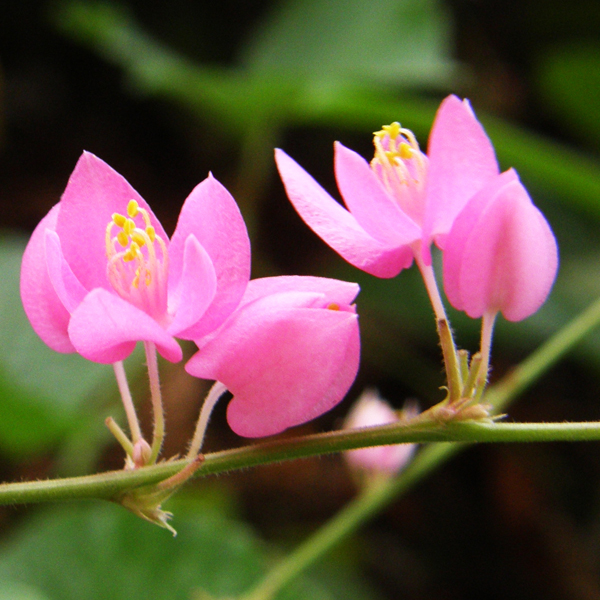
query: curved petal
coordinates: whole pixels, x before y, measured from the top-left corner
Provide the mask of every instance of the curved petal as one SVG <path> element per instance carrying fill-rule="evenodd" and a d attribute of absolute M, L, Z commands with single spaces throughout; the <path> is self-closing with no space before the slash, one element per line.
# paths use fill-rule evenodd
<path fill-rule="evenodd" d="M 447 239 L 443 255 L 443 268 L 444 290 L 449 301 L 456 310 L 465 310 L 462 292 L 462 270 L 469 268 L 468 258 L 466 257 L 469 241 L 476 231 L 481 214 L 490 200 L 494 198 L 506 184 L 519 179 L 512 168 L 498 176 L 473 197 L 456 219 Z"/>
<path fill-rule="evenodd" d="M 430 136 L 428 148 L 429 166 L 427 188 L 427 201 L 424 228 L 424 247 L 434 238 L 440 247 L 444 247 L 444 237 L 451 229 L 453 221 L 471 197 L 499 172 L 494 150 L 490 140 L 474 114 L 467 100 L 462 101 L 452 94 L 442 102 L 436 116 Z"/>
<path fill-rule="evenodd" d="M 288 196 L 290 200 L 303 220 L 331 247 L 351 264 L 368 273 L 383 278 L 394 277 L 403 269 L 411 265 L 413 258 L 412 252 L 409 247 L 387 244 L 375 239 L 360 225 L 355 217 L 332 198 L 312 177 L 284 152 L 276 149 L 276 162 Z"/>
<path fill-rule="evenodd" d="M 170 270 L 169 287 L 175 289 L 178 285 L 183 271 L 185 242 L 190 234 L 194 235 L 210 257 L 216 274 L 217 284 L 214 300 L 198 323 L 186 333 L 186 338 L 199 337 L 221 325 L 238 304 L 242 297 L 250 276 L 250 244 L 245 224 L 235 201 L 229 192 L 210 174 L 209 177 L 199 184 L 185 201 L 169 248 L 170 258 Z"/>
<path fill-rule="evenodd" d="M 193 235 L 189 235 L 185 242 L 182 273 L 175 291 L 169 297 L 169 312 L 175 316 L 168 329 L 169 334 L 185 339 L 192 339 L 187 336 L 186 331 L 198 322 L 215 297 L 217 285 L 217 280 L 214 267 L 208 253 Z"/>
<path fill-rule="evenodd" d="M 168 244 L 168 239 L 162 227 L 147 204 L 126 180 L 103 161 L 89 152 L 84 152 L 78 161 L 68 183 L 60 203 L 61 207 L 56 226 L 56 230 L 61 242 L 64 255 L 74 274 L 86 289 L 101 287 L 111 290 L 106 274 L 107 261 L 106 256 L 105 234 L 107 226 L 111 221 L 113 213 L 126 214 L 127 203 L 133 199 L 149 213 L 151 221 L 158 235 Z"/>
<path fill-rule="evenodd" d="M 250 281 L 240 306 L 241 307 L 259 298 L 276 293 L 293 292 L 299 292 L 318 293 L 323 295 L 322 306 L 326 306 L 331 303 L 336 303 L 342 305 L 348 305 L 352 303 L 360 291 L 358 284 L 327 278 L 307 276 L 279 276 L 255 279 Z"/>
<path fill-rule="evenodd" d="M 501 311 L 509 321 L 519 321 L 536 312 L 545 301 L 555 279 L 558 263 L 558 253 L 555 239 L 545 218 L 532 203 L 525 189 L 516 177 L 490 195 L 484 189 L 465 208 L 463 212 L 473 211 L 475 221 L 473 230 L 468 236 L 462 237 L 460 229 L 452 230 L 448 238 L 445 260 L 449 262 L 449 277 L 458 276 L 458 283 L 455 287 L 460 301 L 460 308 L 473 318 L 478 318 L 486 312 Z M 458 269 L 454 262 L 460 262 Z"/>
<path fill-rule="evenodd" d="M 77 351 L 88 360 L 106 364 L 124 360 L 133 350 L 137 341 L 149 341 L 155 343 L 160 354 L 170 362 L 178 362 L 182 357 L 182 352 L 177 342 L 157 322 L 144 312 L 114 294 L 97 287 L 89 293 L 72 315 L 68 330 L 70 338 Z"/>
<path fill-rule="evenodd" d="M 54 231 L 59 210 L 61 204 L 56 204 L 36 227 L 26 247 L 22 261 L 20 283 L 20 292 L 25 312 L 34 330 L 49 347 L 56 351 L 66 353 L 76 352 L 68 336 L 68 327 L 70 315 L 57 294 L 49 277 L 46 258 L 45 239 L 47 230 Z"/>
<path fill-rule="evenodd" d="M 88 292 L 74 275 L 63 255 L 60 240 L 56 232 L 48 229 L 45 232 L 45 241 L 46 259 L 48 274 L 55 291 L 62 303 L 69 313 L 72 313 L 83 300 Z"/>
<path fill-rule="evenodd" d="M 276 434 L 288 428 L 308 421 L 324 413 L 341 401 L 356 376 L 359 359 L 359 341 L 357 316 L 354 312 L 295 306 L 314 301 L 313 294 L 273 294 L 258 300 L 238 312 L 215 338 L 203 347 L 186 365 L 186 370 L 194 376 L 215 379 L 223 383 L 234 395 L 227 412 L 229 424 L 237 434 L 247 437 L 261 437 Z"/>
<path fill-rule="evenodd" d="M 399 206 L 387 193 L 384 189 L 366 160 L 355 152 L 336 142 L 335 146 L 335 170 L 338 187 L 346 205 L 361 227 L 374 238 L 384 243 L 396 246 L 409 244 L 421 238 L 421 228 L 401 210 Z"/>

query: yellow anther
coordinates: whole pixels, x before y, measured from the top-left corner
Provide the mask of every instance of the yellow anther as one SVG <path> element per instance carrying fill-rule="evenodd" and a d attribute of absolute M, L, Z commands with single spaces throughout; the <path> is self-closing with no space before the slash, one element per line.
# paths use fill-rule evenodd
<path fill-rule="evenodd" d="M 112 221 L 118 226 L 122 228 L 124 227 L 126 221 L 126 217 L 118 213 L 114 213 L 112 216 Z"/>
<path fill-rule="evenodd" d="M 398 153 L 401 159 L 409 159 L 413 157 L 413 149 L 408 143 L 404 142 L 402 142 L 399 147 Z"/>
<path fill-rule="evenodd" d="M 337 311 L 341 310 L 339 304 L 335 303 L 330 303 L 327 307 L 327 309 Z"/>
<path fill-rule="evenodd" d="M 129 238 L 127 234 L 123 231 L 120 231 L 117 235 L 117 240 L 120 245 L 125 248 L 128 244 L 129 242 Z"/>
<path fill-rule="evenodd" d="M 130 200 L 127 206 L 127 213 L 130 217 L 134 217 L 138 214 L 139 206 L 138 202 L 132 199 L 133 200 Z"/>
<path fill-rule="evenodd" d="M 155 228 L 152 226 L 147 226 L 145 230 L 151 242 L 155 242 L 154 241 L 156 237 Z"/>
<path fill-rule="evenodd" d="M 126 219 L 125 223 L 123 226 L 123 230 L 127 235 L 131 235 L 133 232 L 136 226 L 135 222 L 131 219 Z"/>
<path fill-rule="evenodd" d="M 389 125 L 383 126 L 382 128 L 383 132 L 387 133 L 389 135 L 390 139 L 396 139 L 400 133 L 401 127 L 399 122 L 394 122 Z"/>
<path fill-rule="evenodd" d="M 134 242 L 140 247 L 144 246 L 146 242 L 145 238 L 139 233 L 135 231 L 131 233 L 131 238 L 133 242 Z"/>
<path fill-rule="evenodd" d="M 134 260 L 140 256 L 140 250 L 139 246 L 136 242 L 132 242 L 128 250 L 124 253 L 123 258 L 124 262 L 129 262 Z"/>

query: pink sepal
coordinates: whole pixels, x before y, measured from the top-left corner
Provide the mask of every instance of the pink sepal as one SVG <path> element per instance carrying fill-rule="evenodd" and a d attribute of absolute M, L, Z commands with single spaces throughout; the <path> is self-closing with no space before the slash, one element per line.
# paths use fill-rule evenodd
<path fill-rule="evenodd" d="M 427 249 L 433 238 L 440 247 L 444 248 L 444 240 L 456 217 L 472 196 L 498 174 L 499 170 L 492 144 L 472 110 L 468 100 L 461 100 L 454 95 L 449 95 L 441 104 L 437 112 L 429 139 L 428 150 L 429 164 L 426 194 L 427 201 L 423 231 L 423 247 Z"/>
<path fill-rule="evenodd" d="M 21 269 L 20 288 L 21 296 L 25 312 L 31 323 L 34 330 L 49 347 L 56 351 L 66 353 L 76 352 L 67 332 L 70 315 L 58 296 L 49 277 L 45 252 L 45 239 L 47 230 L 54 231 L 56 226 L 56 220 L 61 205 L 57 204 L 49 212 L 38 225 L 34 231 L 24 252 Z"/>
<path fill-rule="evenodd" d="M 400 203 L 392 198 L 385 190 L 366 160 L 337 141 L 334 145 L 335 155 L 334 161 L 337 184 L 346 206 L 362 228 L 372 237 L 386 244 L 397 246 L 407 245 L 421 238 L 420 227 L 400 209 Z"/>
<path fill-rule="evenodd" d="M 370 274 L 383 278 L 393 277 L 412 263 L 413 257 L 412 252 L 404 246 L 398 246 L 373 237 L 360 224 L 355 217 L 332 198 L 311 176 L 282 150 L 276 149 L 275 155 L 278 168 L 289 198 L 300 216 L 322 239 L 351 264 Z"/>
<path fill-rule="evenodd" d="M 90 292 L 73 313 L 68 328 L 70 338 L 77 352 L 89 360 L 101 363 L 112 363 L 123 360 L 132 352 L 137 341 L 147 341 L 155 343 L 160 354 L 166 359 L 175 363 L 182 359 L 182 351 L 177 342 L 149 315 L 116 295 L 101 288 L 96 288 Z"/>
<path fill-rule="evenodd" d="M 129 201 L 134 200 L 148 212 L 157 235 L 164 240 L 169 241 L 161 225 L 146 202 L 123 177 L 102 160 L 89 152 L 83 152 L 74 169 L 60 202 L 60 212 L 57 220 L 56 231 L 60 239 L 64 256 L 74 274 L 84 287 L 89 290 L 99 286 L 112 291 L 106 272 L 106 249 L 105 232 L 114 212 L 125 215 Z"/>
<path fill-rule="evenodd" d="M 558 265 L 558 252 L 555 238 L 545 218 L 535 206 L 513 170 L 509 170 L 501 175 L 473 197 L 457 218 L 448 236 L 444 253 L 444 287 L 450 303 L 456 308 L 465 311 L 471 318 L 478 318 L 487 312 L 502 312 L 507 320 L 519 321 L 536 312 L 545 301 L 554 282 Z"/>
<path fill-rule="evenodd" d="M 169 312 L 175 316 L 167 330 L 170 334 L 186 339 L 186 331 L 198 322 L 214 299 L 217 285 L 217 280 L 214 267 L 209 255 L 194 235 L 190 234 L 185 243 L 183 263 L 183 270 L 176 289 L 169 296 Z"/>
<path fill-rule="evenodd" d="M 72 313 L 82 301 L 88 292 L 81 284 L 73 273 L 62 252 L 60 240 L 55 231 L 47 229 L 45 232 L 45 255 L 49 277 L 56 293 L 64 306 L 70 314 Z"/>
<path fill-rule="evenodd" d="M 236 312 L 207 343 L 199 342 L 200 351 L 186 364 L 186 369 L 191 375 L 221 381 L 234 395 L 227 412 L 229 424 L 235 432 L 246 437 L 261 437 L 276 434 L 288 428 L 308 421 L 328 411 L 342 399 L 352 383 L 357 373 L 360 349 L 357 316 L 352 307 L 345 306 L 338 310 L 330 310 L 323 294 L 304 292 L 283 292 L 258 298 Z"/>
<path fill-rule="evenodd" d="M 169 287 L 170 292 L 178 287 L 183 268 L 184 245 L 189 235 L 193 235 L 210 257 L 216 276 L 216 290 L 213 300 L 199 321 L 178 336 L 187 339 L 200 337 L 220 326 L 236 307 L 242 297 L 250 277 L 250 244 L 245 224 L 235 201 L 229 192 L 211 174 L 209 177 L 195 187 L 184 203 L 170 246 L 171 262 L 170 266 Z"/>

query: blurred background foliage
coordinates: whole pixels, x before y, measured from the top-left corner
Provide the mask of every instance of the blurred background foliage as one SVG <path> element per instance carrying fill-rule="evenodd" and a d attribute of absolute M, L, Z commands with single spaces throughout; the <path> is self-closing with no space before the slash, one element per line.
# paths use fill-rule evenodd
<path fill-rule="evenodd" d="M 493 359 L 496 380 L 600 294 L 600 4 L 595 0 L 559 2 L 480 0 L 247 0 L 96 3 L 25 0 L 4 2 L 0 22 L 0 324 L 0 478 L 5 481 L 81 474 L 122 466 L 122 457 L 102 425 L 108 413 L 122 419 L 111 369 L 48 350 L 31 331 L 17 297 L 20 257 L 29 233 L 59 197 L 82 149 L 94 152 L 123 174 L 151 204 L 169 232 L 188 192 L 211 171 L 237 198 L 252 235 L 254 277 L 281 274 L 313 274 L 359 281 L 362 291 L 358 301 L 363 343 L 361 372 L 347 400 L 331 413 L 299 430 L 304 433 L 336 427 L 352 401 L 365 386 L 375 386 L 396 406 L 415 396 L 424 407 L 440 399 L 441 373 L 433 320 L 415 269 L 392 280 L 376 280 L 348 266 L 303 224 L 287 201 L 272 161 L 273 146 L 283 147 L 336 196 L 332 167 L 332 142 L 337 139 L 369 158 L 372 132 L 395 119 L 415 131 L 424 147 L 437 104 L 449 92 L 468 97 L 494 142 L 503 169 L 513 165 L 556 232 L 561 253 L 561 269 L 550 301 L 537 315 L 520 324 L 498 323 Z M 281 598 L 593 599 L 600 598 L 600 464 L 597 444 L 476 447 L 447 465 L 361 532 Z M 190 485 L 171 505 L 180 535 L 176 540 L 118 508 L 90 503 L 64 508 L 0 509 L 0 599 L 191 598 L 201 590 L 228 595 L 244 589 L 278 556 L 342 507 L 355 492 L 339 456 L 248 471 Z M 509 411 L 516 420 L 575 420 L 600 418 L 600 335 L 594 335 Z M 162 365 L 168 422 L 167 457 L 184 449 L 205 387 L 175 367 Z M 220 406 L 210 427 L 207 451 L 246 443 L 229 432 Z M 141 359 L 138 353 L 126 363 L 143 413 L 148 414 Z M 451 311 L 460 345 L 475 350 L 478 325 Z"/>

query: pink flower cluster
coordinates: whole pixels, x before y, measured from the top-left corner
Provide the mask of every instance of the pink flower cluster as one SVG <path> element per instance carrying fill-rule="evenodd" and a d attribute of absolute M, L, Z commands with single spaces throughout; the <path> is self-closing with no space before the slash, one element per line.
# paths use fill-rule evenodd
<path fill-rule="evenodd" d="M 378 277 L 393 277 L 416 261 L 423 265 L 431 265 L 431 245 L 434 241 L 443 251 L 445 292 L 451 304 L 475 318 L 500 312 L 509 320 L 518 321 L 534 313 L 545 301 L 556 275 L 558 260 L 556 241 L 546 220 L 534 205 L 514 170 L 500 174 L 492 145 L 467 101 L 450 95 L 441 104 L 431 131 L 427 156 L 420 150 L 412 132 L 395 123 L 374 134 L 375 156 L 370 163 L 338 142 L 335 146 L 335 171 L 337 183 L 347 209 L 334 200 L 310 175 L 280 149 L 276 151 L 277 164 L 289 198 L 302 218 L 318 235 L 351 264 Z"/>
<path fill-rule="evenodd" d="M 53 207 L 35 229 L 22 259 L 21 294 L 25 311 L 35 331 L 47 345 L 59 352 L 77 352 L 92 362 L 115 363 L 129 356 L 138 341 L 152 342 L 164 358 L 175 363 L 183 358 L 177 339 L 194 340 L 200 350 L 185 366 L 192 375 L 220 380 L 234 395 L 228 411 L 230 426 L 241 435 L 252 437 L 274 434 L 323 414 L 342 399 L 356 376 L 359 359 L 358 321 L 353 302 L 359 286 L 330 279 L 302 277 L 275 277 L 250 282 L 250 245 L 245 225 L 232 195 L 211 175 L 193 190 L 184 204 L 173 236 L 170 240 L 149 207 L 125 179 L 93 154 L 83 153 L 58 204 Z"/>

